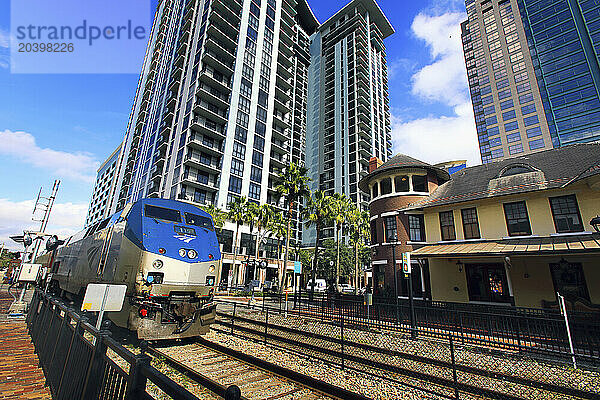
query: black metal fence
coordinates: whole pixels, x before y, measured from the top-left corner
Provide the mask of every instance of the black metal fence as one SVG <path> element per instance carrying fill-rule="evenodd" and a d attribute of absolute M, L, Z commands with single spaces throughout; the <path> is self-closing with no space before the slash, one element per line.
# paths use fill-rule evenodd
<path fill-rule="evenodd" d="M 36 288 L 26 320 L 32 341 L 54 400 L 69 399 L 154 399 L 148 392 L 153 391 L 165 398 L 189 400 L 198 398 L 159 371 L 150 364 L 151 357 L 143 353 L 135 355 L 115 341 L 108 330 L 98 330 L 87 322 L 87 318 L 69 308 L 58 299 L 47 295 Z"/>
<path fill-rule="evenodd" d="M 327 311 L 326 317 L 314 319 L 313 309 L 309 315 L 297 305 L 295 310 L 291 296 L 287 302 L 255 305 L 240 303 L 222 302 L 218 309 L 218 330 L 225 334 L 241 335 L 259 342 L 277 346 L 306 357 L 322 360 L 353 370 L 408 387 L 425 397 L 429 394 L 447 398 L 541 399 L 554 398 L 581 398 L 600 399 L 600 373 L 588 370 L 574 369 L 568 364 L 545 362 L 514 352 L 495 351 L 485 346 L 462 343 L 461 338 L 454 333 L 438 331 L 436 337 L 411 337 L 414 331 L 420 335 L 424 330 L 412 331 L 408 326 L 402 330 L 381 330 L 376 327 L 357 324 L 354 317 L 348 318 L 347 309 L 340 306 L 333 311 Z"/>
<path fill-rule="evenodd" d="M 542 357 L 567 360 L 572 358 L 564 317 L 556 310 L 424 301 L 415 301 L 414 308 L 415 319 L 414 326 L 411 322 L 410 306 L 408 300 L 401 300 L 398 305 L 387 302 L 382 299 L 376 299 L 372 305 L 367 305 L 361 296 L 326 294 L 315 294 L 311 300 L 308 293 L 288 296 L 272 293 L 266 294 L 264 304 L 280 309 L 287 309 L 322 321 L 339 320 L 342 316 L 348 325 L 404 332 L 419 336 L 445 338 L 450 334 L 460 343 L 491 347 L 533 354 Z M 600 367 L 600 314 L 577 312 L 569 312 L 569 319 L 575 355 L 579 362 L 591 366 Z"/>

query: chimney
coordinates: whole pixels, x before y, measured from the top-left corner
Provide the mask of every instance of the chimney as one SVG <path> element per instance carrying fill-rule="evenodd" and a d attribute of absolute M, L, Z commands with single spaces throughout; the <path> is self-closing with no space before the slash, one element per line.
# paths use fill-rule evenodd
<path fill-rule="evenodd" d="M 376 169 L 383 164 L 383 161 L 376 157 L 371 157 L 369 161 L 369 173 L 371 173 Z"/>

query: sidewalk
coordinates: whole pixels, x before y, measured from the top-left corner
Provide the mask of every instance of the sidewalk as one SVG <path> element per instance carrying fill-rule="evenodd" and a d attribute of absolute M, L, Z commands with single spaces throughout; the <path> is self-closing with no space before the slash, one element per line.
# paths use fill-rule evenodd
<path fill-rule="evenodd" d="M 0 290 L 0 399 L 52 399 L 50 392 L 45 385 L 45 378 L 42 370 L 38 366 L 39 362 L 28 334 L 24 318 L 14 319 L 7 318 L 6 313 L 14 299 L 7 293 L 7 288 L 5 284 Z"/>

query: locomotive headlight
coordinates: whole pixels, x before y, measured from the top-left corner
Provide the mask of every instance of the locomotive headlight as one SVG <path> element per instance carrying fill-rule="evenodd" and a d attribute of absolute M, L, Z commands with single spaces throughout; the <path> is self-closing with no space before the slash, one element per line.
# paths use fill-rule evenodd
<path fill-rule="evenodd" d="M 186 249 L 182 249 L 184 248 L 180 249 L 179 248 L 179 253 L 180 257 L 185 257 L 187 253 Z"/>
<path fill-rule="evenodd" d="M 158 260 L 155 260 L 152 264 L 153 267 L 157 269 L 161 269 L 163 265 L 163 263 L 162 261 L 157 259 Z"/>
<path fill-rule="evenodd" d="M 209 273 L 213 273 L 215 271 L 215 267 L 214 265 L 210 265 L 209 269 L 208 270 Z"/>
<path fill-rule="evenodd" d="M 198 255 L 196 251 L 192 249 L 188 250 L 187 254 L 189 258 L 193 259 L 197 257 L 197 255 Z"/>

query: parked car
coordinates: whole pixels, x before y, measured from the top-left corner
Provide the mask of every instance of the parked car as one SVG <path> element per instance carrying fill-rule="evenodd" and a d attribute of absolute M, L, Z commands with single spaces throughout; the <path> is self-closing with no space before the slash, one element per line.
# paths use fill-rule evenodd
<path fill-rule="evenodd" d="M 316 292 L 325 292 L 327 288 L 327 285 L 325 279 L 315 279 L 315 283 L 314 290 Z M 307 291 L 311 291 L 312 287 L 312 280 L 309 280 L 306 289 Z"/>

